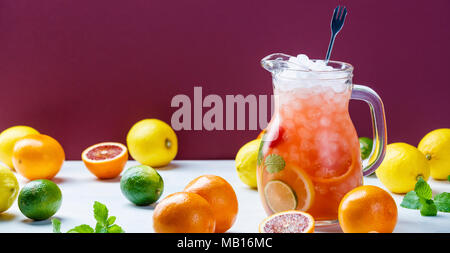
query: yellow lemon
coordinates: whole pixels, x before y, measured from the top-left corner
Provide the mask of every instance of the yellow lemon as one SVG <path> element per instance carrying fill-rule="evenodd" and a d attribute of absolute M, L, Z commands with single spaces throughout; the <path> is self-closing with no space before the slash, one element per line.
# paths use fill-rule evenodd
<path fill-rule="evenodd" d="M 10 169 L 0 165 L 0 213 L 1 213 L 9 209 L 14 202 L 18 194 L 19 190 L 19 184 L 14 174 Z"/>
<path fill-rule="evenodd" d="M 256 171 L 258 151 L 261 139 L 256 139 L 247 143 L 241 147 L 236 156 L 235 160 L 237 173 L 240 180 L 250 187 L 255 188 L 257 187 Z"/>
<path fill-rule="evenodd" d="M 425 180 L 428 180 L 430 173 L 430 167 L 426 158 L 418 149 L 413 146 L 406 143 L 395 143 L 387 145 L 386 154 L 384 159 L 380 166 L 376 171 L 376 175 L 386 188 L 395 193 L 406 193 L 414 189 L 417 180 L 421 177 Z"/>
<path fill-rule="evenodd" d="M 447 179 L 450 174 L 450 128 L 444 128 L 435 130 L 427 134 L 419 143 L 418 148 L 424 154 L 430 165 L 431 173 L 431 177 L 435 179 Z"/>
<path fill-rule="evenodd" d="M 157 119 L 145 119 L 136 123 L 129 131 L 127 137 L 127 144 L 130 154 L 134 159 L 142 164 L 154 167 L 161 167 L 166 165 L 174 159 L 177 153 L 178 147 L 177 137 L 173 129 L 169 125 L 162 121 Z"/>
<path fill-rule="evenodd" d="M 14 169 L 13 165 L 12 160 L 13 149 L 16 141 L 30 134 L 40 134 L 37 130 L 27 126 L 15 126 L 7 129 L 0 133 L 0 161 L 7 165 L 12 169 Z"/>

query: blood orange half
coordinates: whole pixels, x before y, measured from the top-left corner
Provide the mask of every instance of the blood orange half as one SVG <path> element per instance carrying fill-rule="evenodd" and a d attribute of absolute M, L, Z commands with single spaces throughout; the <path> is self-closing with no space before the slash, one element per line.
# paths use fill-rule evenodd
<path fill-rule="evenodd" d="M 82 155 L 82 159 L 85 165 L 89 170 L 91 172 L 100 179 L 108 179 L 117 177 L 122 171 L 128 159 L 128 153 L 127 148 L 123 144 L 112 142 L 104 142 L 91 146 L 83 151 Z"/>
<path fill-rule="evenodd" d="M 314 233 L 314 218 L 309 214 L 301 211 L 291 210 L 277 213 L 270 216 L 265 219 L 260 223 L 259 228 L 260 233 Z"/>

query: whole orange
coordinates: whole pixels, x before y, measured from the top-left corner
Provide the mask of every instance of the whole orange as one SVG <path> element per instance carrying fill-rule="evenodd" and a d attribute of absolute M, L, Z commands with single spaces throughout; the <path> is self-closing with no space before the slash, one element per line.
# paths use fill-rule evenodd
<path fill-rule="evenodd" d="M 32 134 L 18 140 L 14 145 L 12 161 L 15 168 L 21 175 L 30 180 L 41 179 L 52 179 L 60 170 L 65 159 L 64 151 L 61 145 L 56 140 L 49 136 L 41 134 Z"/>
<path fill-rule="evenodd" d="M 153 227 L 155 232 L 160 233 L 210 233 L 214 232 L 215 225 L 215 221 L 212 209 L 209 203 L 203 198 L 197 194 L 185 192 L 179 192 L 170 195 L 163 199 L 156 207 L 153 213 Z"/>
<path fill-rule="evenodd" d="M 397 207 L 395 201 L 389 193 L 382 189 L 376 186 L 367 185 L 355 188 L 346 194 L 341 201 L 338 212 L 339 223 L 344 233 L 367 233 L 371 232 L 386 233 L 392 233 L 397 223 Z"/>
<path fill-rule="evenodd" d="M 238 211 L 238 203 L 236 195 L 231 185 L 224 179 L 218 176 L 212 175 L 203 175 L 193 180 L 185 187 L 184 191 L 198 194 L 208 201 L 212 208 L 216 222 L 215 233 L 221 233 L 226 232 L 235 222 Z"/>

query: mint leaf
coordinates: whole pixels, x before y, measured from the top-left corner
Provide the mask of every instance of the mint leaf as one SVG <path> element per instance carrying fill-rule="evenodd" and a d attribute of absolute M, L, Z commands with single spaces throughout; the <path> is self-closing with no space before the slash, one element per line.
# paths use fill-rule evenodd
<path fill-rule="evenodd" d="M 418 196 L 423 198 L 429 200 L 432 198 L 432 191 L 430 187 L 426 181 L 423 178 L 419 178 L 419 179 L 416 184 L 414 190 Z"/>
<path fill-rule="evenodd" d="M 428 199 L 424 199 L 420 208 L 420 212 L 422 216 L 436 216 L 437 214 L 437 209 L 436 205 L 435 205 L 433 200 Z"/>
<path fill-rule="evenodd" d="M 51 220 L 53 227 L 53 233 L 61 233 L 60 228 L 61 227 L 61 223 L 59 219 L 54 218 L 54 219 Z"/>
<path fill-rule="evenodd" d="M 284 159 L 279 155 L 277 154 L 269 154 L 265 159 L 264 164 L 266 168 L 266 170 L 270 173 L 275 173 L 280 171 L 284 169 L 286 164 L 285 163 Z"/>
<path fill-rule="evenodd" d="M 108 211 L 107 207 L 99 202 L 97 201 L 95 201 L 94 206 L 94 217 L 97 222 L 105 226 L 107 225 Z"/>
<path fill-rule="evenodd" d="M 450 212 L 450 193 L 446 192 L 444 192 L 439 194 L 434 197 L 434 202 L 438 210 L 442 212 Z"/>
<path fill-rule="evenodd" d="M 106 225 L 99 222 L 97 222 L 96 225 L 95 229 L 95 233 L 107 233 L 107 227 Z"/>
<path fill-rule="evenodd" d="M 448 179 L 449 182 L 450 180 L 450 174 L 447 179 Z"/>
<path fill-rule="evenodd" d="M 404 197 L 401 204 L 399 205 L 402 207 L 410 209 L 419 209 L 421 205 L 419 198 L 416 193 L 415 191 L 409 191 Z"/>
<path fill-rule="evenodd" d="M 108 226 L 109 226 L 113 225 L 116 220 L 116 217 L 114 216 L 110 216 L 107 220 L 107 222 Z"/>
<path fill-rule="evenodd" d="M 66 233 L 126 233 L 120 226 L 113 224 L 116 220 L 115 216 L 108 217 L 108 210 L 106 206 L 99 202 L 95 201 L 94 206 L 94 217 L 97 222 L 95 228 L 95 229 L 85 224 L 75 227 Z M 60 233 L 61 222 L 57 219 L 52 219 L 53 229 L 53 233 Z"/>
<path fill-rule="evenodd" d="M 84 225 L 80 225 L 75 227 L 67 232 L 68 233 L 94 233 L 94 229 L 89 226 L 90 225 L 82 224 Z"/>
<path fill-rule="evenodd" d="M 122 233 L 126 232 L 119 226 L 117 225 L 113 225 L 111 226 L 107 229 L 107 233 Z"/>
<path fill-rule="evenodd" d="M 263 161 L 263 155 L 264 157 L 263 151 L 264 139 L 266 135 L 267 134 L 264 134 L 261 139 L 261 140 L 258 151 L 257 162 L 257 166 L 258 166 L 262 165 Z"/>

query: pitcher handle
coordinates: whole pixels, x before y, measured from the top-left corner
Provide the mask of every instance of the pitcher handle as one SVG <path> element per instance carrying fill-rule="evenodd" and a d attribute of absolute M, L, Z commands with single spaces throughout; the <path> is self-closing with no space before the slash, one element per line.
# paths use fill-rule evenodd
<path fill-rule="evenodd" d="M 374 143 L 372 149 L 370 156 L 367 159 L 368 163 L 363 170 L 363 175 L 366 176 L 372 174 L 379 166 L 383 160 L 385 154 L 387 138 L 386 130 L 386 126 L 385 113 L 383 103 L 381 99 L 377 93 L 369 87 L 361 85 L 353 85 L 351 99 L 361 100 L 366 102 L 369 106 L 371 114 L 372 122 Z"/>

